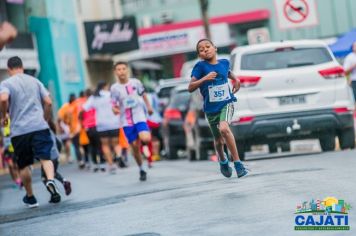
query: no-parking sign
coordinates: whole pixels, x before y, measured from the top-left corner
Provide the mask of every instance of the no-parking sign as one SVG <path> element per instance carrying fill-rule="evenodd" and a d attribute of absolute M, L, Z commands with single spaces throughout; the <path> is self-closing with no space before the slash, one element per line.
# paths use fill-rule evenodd
<path fill-rule="evenodd" d="M 279 27 L 282 29 L 286 29 L 300 27 L 304 27 L 313 26 L 318 24 L 317 10 L 315 0 L 274 0 L 276 9 L 276 13 Z"/>

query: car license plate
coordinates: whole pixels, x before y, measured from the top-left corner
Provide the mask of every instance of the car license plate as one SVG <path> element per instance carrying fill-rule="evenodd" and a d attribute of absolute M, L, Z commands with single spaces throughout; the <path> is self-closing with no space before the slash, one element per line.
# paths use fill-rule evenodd
<path fill-rule="evenodd" d="M 284 105 L 301 104 L 306 103 L 305 96 L 306 95 L 297 95 L 295 96 L 288 96 L 280 97 L 279 99 L 279 103 L 280 105 Z"/>

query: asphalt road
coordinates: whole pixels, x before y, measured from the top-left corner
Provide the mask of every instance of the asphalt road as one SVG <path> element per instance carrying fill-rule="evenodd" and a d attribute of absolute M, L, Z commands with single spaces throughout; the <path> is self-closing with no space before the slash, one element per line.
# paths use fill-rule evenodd
<path fill-rule="evenodd" d="M 277 154 L 271 155 L 261 152 L 249 153 L 246 163 L 251 170 L 250 176 L 242 179 L 232 178 L 226 179 L 220 175 L 217 163 L 208 161 L 201 162 L 177 161 L 163 161 L 155 163 L 154 168 L 149 170 L 148 181 L 144 183 L 139 182 L 137 168 L 132 164 L 128 169 L 120 170 L 115 176 L 104 173 L 93 173 L 89 171 L 79 171 L 74 164 L 61 167 L 61 172 L 73 182 L 73 193 L 68 197 L 63 195 L 63 200 L 60 204 L 54 205 L 47 203 L 49 196 L 39 179 L 38 169 L 34 171 L 34 190 L 41 207 L 34 209 L 26 209 L 21 202 L 25 192 L 12 187 L 8 176 L 0 176 L 0 235 L 162 235 L 284 235 L 356 235 L 356 210 L 352 208 L 349 214 L 350 231 L 330 231 L 300 232 L 294 231 L 294 214 L 296 205 L 307 200 L 334 196 L 356 206 L 356 188 L 355 180 L 356 154 L 355 150 L 320 153 L 317 148 L 312 148 L 307 151 L 302 149 L 297 153 Z M 295 145 L 294 150 L 299 149 Z"/>

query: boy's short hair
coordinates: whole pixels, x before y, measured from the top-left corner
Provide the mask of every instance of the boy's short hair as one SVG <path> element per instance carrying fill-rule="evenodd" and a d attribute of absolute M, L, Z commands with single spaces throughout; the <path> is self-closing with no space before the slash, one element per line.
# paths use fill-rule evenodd
<path fill-rule="evenodd" d="M 116 69 L 117 66 L 120 65 L 126 65 L 124 66 L 128 67 L 128 62 L 124 61 L 119 61 L 115 63 L 114 64 L 113 68 Z"/>
<path fill-rule="evenodd" d="M 198 47 L 199 43 L 204 42 L 202 41 L 207 41 L 211 44 L 213 45 L 211 46 L 215 46 L 213 42 L 209 39 L 208 38 L 204 38 L 202 39 L 201 39 L 197 42 L 196 47 L 196 52 L 199 53 L 199 51 Z"/>
<path fill-rule="evenodd" d="M 21 59 L 17 56 L 16 56 L 9 58 L 7 62 L 7 65 L 8 69 L 12 69 L 23 68 L 23 64 Z"/>

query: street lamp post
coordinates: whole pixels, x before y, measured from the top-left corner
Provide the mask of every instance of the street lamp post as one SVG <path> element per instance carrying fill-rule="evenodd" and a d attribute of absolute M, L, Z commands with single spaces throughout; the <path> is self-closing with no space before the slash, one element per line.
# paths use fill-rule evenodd
<path fill-rule="evenodd" d="M 199 0 L 200 4 L 201 13 L 204 29 L 206 36 L 209 39 L 211 39 L 211 35 L 209 21 L 208 12 L 209 0 Z"/>

